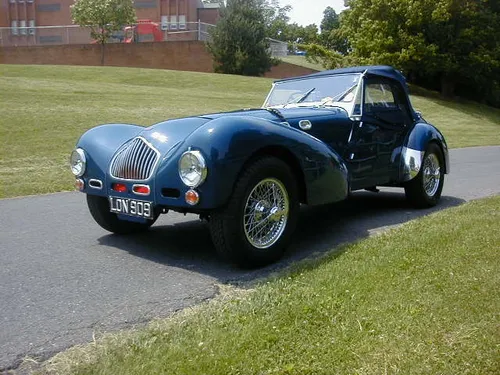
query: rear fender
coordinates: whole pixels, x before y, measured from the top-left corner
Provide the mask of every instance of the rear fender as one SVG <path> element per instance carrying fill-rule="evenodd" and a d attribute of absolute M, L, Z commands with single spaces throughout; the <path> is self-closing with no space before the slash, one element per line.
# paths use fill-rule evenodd
<path fill-rule="evenodd" d="M 414 127 L 409 134 L 406 142 L 402 149 L 401 165 L 400 169 L 401 181 L 405 182 L 411 180 L 417 176 L 421 168 L 424 155 L 430 142 L 434 142 L 440 147 L 444 157 L 444 163 L 445 173 L 450 173 L 449 152 L 446 142 L 442 134 L 435 127 L 430 124 L 419 122 Z"/>

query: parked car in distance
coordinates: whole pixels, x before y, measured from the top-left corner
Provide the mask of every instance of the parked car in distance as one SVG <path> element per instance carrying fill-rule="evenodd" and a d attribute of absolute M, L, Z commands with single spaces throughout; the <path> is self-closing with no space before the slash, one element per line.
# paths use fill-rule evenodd
<path fill-rule="evenodd" d="M 377 191 L 376 187 L 387 186 L 404 188 L 408 200 L 416 207 L 429 207 L 439 203 L 445 175 L 450 170 L 447 144 L 441 133 L 412 108 L 405 79 L 401 73 L 389 66 L 367 66 L 320 72 L 306 76 L 276 81 L 261 108 L 195 116 L 164 121 L 147 128 L 125 124 L 109 124 L 92 128 L 82 135 L 71 155 L 71 169 L 76 178 L 76 188 L 86 195 L 89 210 L 96 222 L 111 233 L 125 234 L 147 230 L 160 215 L 171 211 L 197 214 L 208 221 L 214 245 L 223 257 L 243 267 L 261 266 L 279 259 L 290 240 L 296 226 L 300 204 L 318 205 L 345 200 L 352 191 L 363 189 Z"/>

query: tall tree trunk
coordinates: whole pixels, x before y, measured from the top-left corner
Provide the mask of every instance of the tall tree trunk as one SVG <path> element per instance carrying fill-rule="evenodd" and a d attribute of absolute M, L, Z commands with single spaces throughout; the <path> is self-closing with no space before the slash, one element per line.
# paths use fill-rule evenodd
<path fill-rule="evenodd" d="M 454 96 L 456 83 L 455 84 L 455 80 L 451 77 L 447 75 L 443 75 L 441 78 L 441 94 L 445 97 L 450 98 Z"/>
<path fill-rule="evenodd" d="M 101 43 L 101 66 L 105 65 L 104 64 L 105 52 L 105 43 Z"/>

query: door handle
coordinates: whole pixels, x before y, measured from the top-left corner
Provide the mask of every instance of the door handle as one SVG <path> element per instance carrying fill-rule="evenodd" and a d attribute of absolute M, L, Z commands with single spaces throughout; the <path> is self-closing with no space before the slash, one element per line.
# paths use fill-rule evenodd
<path fill-rule="evenodd" d="M 310 130 L 312 127 L 312 123 L 308 120 L 300 120 L 299 123 L 299 127 L 303 130 Z"/>

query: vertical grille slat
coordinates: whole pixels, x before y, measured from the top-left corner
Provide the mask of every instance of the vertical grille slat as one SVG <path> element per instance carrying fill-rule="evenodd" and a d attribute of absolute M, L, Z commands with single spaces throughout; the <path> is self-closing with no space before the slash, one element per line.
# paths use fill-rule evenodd
<path fill-rule="evenodd" d="M 137 137 L 122 147 L 115 156 L 111 163 L 110 170 L 111 175 L 116 178 L 131 180 L 146 180 L 150 178 L 152 174 L 159 157 L 158 151 L 156 150 L 141 137 Z"/>
<path fill-rule="evenodd" d="M 146 173 L 150 173 L 152 166 L 154 162 L 154 158 L 150 155 L 146 158 L 145 163 L 145 170 L 148 172 Z"/>
<path fill-rule="evenodd" d="M 133 179 L 136 155 L 138 154 L 141 144 L 140 142 L 135 142 L 134 140 L 134 144 L 132 148 L 130 149 L 128 163 L 126 172 L 127 174 L 127 179 Z"/>
<path fill-rule="evenodd" d="M 137 163 L 137 158 L 141 151 L 142 145 L 140 142 L 135 142 L 135 146 L 131 149 L 130 154 L 130 163 L 128 171 L 129 176 L 128 179 L 133 179 L 135 175 L 135 178 L 140 179 L 139 174 L 139 166 Z"/>
<path fill-rule="evenodd" d="M 142 166 L 144 165 L 144 161 L 147 156 L 147 153 L 145 152 L 141 152 L 138 158 L 137 163 L 137 164 Z M 141 168 L 140 173 L 140 178 L 142 179 L 146 179 L 147 174 L 145 172 L 145 168 Z"/>

